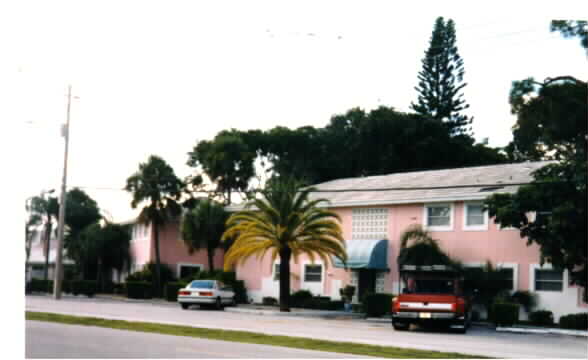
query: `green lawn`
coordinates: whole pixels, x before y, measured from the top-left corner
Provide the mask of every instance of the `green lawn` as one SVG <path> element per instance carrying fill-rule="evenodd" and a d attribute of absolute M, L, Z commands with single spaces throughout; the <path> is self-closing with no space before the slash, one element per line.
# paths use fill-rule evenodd
<path fill-rule="evenodd" d="M 65 315 L 40 312 L 32 312 L 26 311 L 26 320 L 47 321 L 68 324 L 103 327 L 124 330 L 203 338 L 227 341 L 287 347 L 311 350 L 370 356 L 385 358 L 482 358 L 481 356 L 453 353 L 400 348 L 331 341 L 285 336 L 276 336 L 240 331 L 197 328 L 186 326 L 172 325 L 143 322 L 135 322 Z"/>

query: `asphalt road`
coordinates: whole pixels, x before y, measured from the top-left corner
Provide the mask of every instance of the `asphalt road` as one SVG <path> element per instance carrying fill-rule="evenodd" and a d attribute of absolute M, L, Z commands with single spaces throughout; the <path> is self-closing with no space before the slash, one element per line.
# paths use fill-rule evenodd
<path fill-rule="evenodd" d="M 185 325 L 197 327 L 240 330 L 269 334 L 307 337 L 311 338 L 430 350 L 453 352 L 502 358 L 588 358 L 588 339 L 584 337 L 576 337 L 561 335 L 499 333 L 487 328 L 474 327 L 464 335 L 445 332 L 421 331 L 394 331 L 389 323 L 371 323 L 364 320 L 339 320 L 246 314 L 194 309 L 184 311 L 176 304 L 133 303 L 114 300 L 63 297 L 59 302 L 45 296 L 26 296 L 26 310 L 41 311 L 133 321 L 142 321 Z"/>
<path fill-rule="evenodd" d="M 262 345 L 238 343 L 168 335 L 145 333 L 104 328 L 62 324 L 34 321 L 26 321 L 26 337 L 25 354 L 26 358 L 210 358 L 311 358 L 360 358 L 359 356 Z"/>

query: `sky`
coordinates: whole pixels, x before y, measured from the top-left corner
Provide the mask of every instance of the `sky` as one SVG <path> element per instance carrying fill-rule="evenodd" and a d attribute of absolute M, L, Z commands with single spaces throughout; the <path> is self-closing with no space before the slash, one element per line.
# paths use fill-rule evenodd
<path fill-rule="evenodd" d="M 130 209 L 130 196 L 122 190 L 128 177 L 153 153 L 163 157 L 182 178 L 194 172 L 186 164 L 187 154 L 199 140 L 212 139 L 221 129 L 269 129 L 277 125 L 293 128 L 308 125 L 324 127 L 332 116 L 358 106 L 368 111 L 382 105 L 409 112 L 410 103 L 416 99 L 417 76 L 437 15 L 455 20 L 458 48 L 465 66 L 465 100 L 471 105 L 468 114 L 474 116 L 473 129 L 476 140 L 488 139 L 490 147 L 507 145 L 515 119 L 510 113 L 508 95 L 512 81 L 532 76 L 539 80 L 558 75 L 571 75 L 586 79 L 586 56 L 577 39 L 566 39 L 548 30 L 551 18 L 573 18 L 584 9 L 580 2 L 562 2 L 543 8 L 535 2 L 498 2 L 470 3 L 413 1 L 408 3 L 367 1 L 345 2 L 242 2 L 179 2 L 73 1 L 21 2 L 0 5 L 0 45 L 4 50 L 0 60 L 0 94 L 5 101 L 1 109 L 5 154 L 17 152 L 18 184 L 26 198 L 52 188 L 58 196 L 62 177 L 64 142 L 59 130 L 66 117 L 67 85 L 73 86 L 67 187 L 81 186 L 116 221 L 128 220 L 137 213 Z"/>

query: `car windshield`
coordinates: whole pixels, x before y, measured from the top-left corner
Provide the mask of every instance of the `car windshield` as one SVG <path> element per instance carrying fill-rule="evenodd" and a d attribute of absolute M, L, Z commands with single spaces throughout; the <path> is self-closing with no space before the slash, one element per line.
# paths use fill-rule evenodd
<path fill-rule="evenodd" d="M 214 282 L 209 280 L 195 280 L 190 283 L 190 288 L 209 289 L 213 289 L 214 285 Z"/>
<path fill-rule="evenodd" d="M 450 280 L 446 280 L 436 279 L 431 280 L 420 279 L 415 281 L 413 293 L 430 294 L 454 294 L 454 281 Z"/>

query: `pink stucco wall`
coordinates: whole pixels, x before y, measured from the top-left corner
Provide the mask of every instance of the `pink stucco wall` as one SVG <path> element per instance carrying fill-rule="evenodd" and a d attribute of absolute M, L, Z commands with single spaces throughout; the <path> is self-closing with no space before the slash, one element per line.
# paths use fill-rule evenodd
<path fill-rule="evenodd" d="M 203 265 L 205 270 L 209 268 L 208 263 L 207 253 L 205 249 L 197 251 L 190 255 L 181 238 L 178 222 L 173 222 L 160 229 L 159 239 L 160 245 L 160 257 L 162 262 L 171 265 L 175 265 L 179 263 L 195 264 L 199 264 Z M 222 269 L 223 265 L 223 251 L 220 249 L 216 249 L 213 261 L 214 269 Z"/>
<path fill-rule="evenodd" d="M 453 231 L 432 231 L 433 238 L 437 239 L 440 245 L 449 255 L 466 263 L 484 263 L 489 260 L 494 264 L 503 263 L 518 263 L 518 289 L 529 289 L 529 264 L 539 262 L 539 249 L 537 245 L 527 246 L 525 239 L 521 239 L 517 230 L 502 230 L 489 218 L 488 230 L 463 230 L 464 202 L 453 202 Z M 386 291 L 393 291 L 392 282 L 398 281 L 397 258 L 400 245 L 400 236 L 411 224 L 423 224 L 424 210 L 424 204 L 410 204 L 406 205 L 376 206 L 380 208 L 385 207 L 389 209 L 388 216 L 388 264 L 390 272 L 386 277 Z M 266 256 L 262 261 L 252 258 L 243 265 L 237 267 L 238 278 L 245 280 L 247 287 L 253 290 L 260 290 L 262 286 L 262 278 L 271 276 L 270 257 Z M 342 280 L 344 286 L 349 282 L 350 274 L 344 270 L 331 267 L 326 269 L 324 288 L 324 294 L 330 294 L 333 279 Z M 352 207 L 332 209 L 341 217 L 343 234 L 345 239 L 351 239 L 352 219 Z M 295 275 L 292 281 L 292 289 L 297 290 L 300 285 L 296 278 L 299 274 L 300 266 L 292 262 L 291 267 Z"/>
<path fill-rule="evenodd" d="M 183 243 L 179 231 L 179 222 L 173 222 L 164 226 L 159 233 L 159 238 L 160 258 L 161 262 L 170 265 L 175 272 L 177 271 L 177 265 L 181 263 L 186 264 L 202 265 L 204 269 L 209 269 L 208 260 L 206 250 L 199 250 L 190 255 L 187 249 Z M 144 264 L 151 261 L 155 261 L 154 235 L 151 226 L 144 237 L 142 231 L 131 243 L 131 250 L 135 264 Z M 224 253 L 221 249 L 217 249 L 213 261 L 215 269 L 222 269 Z"/>

